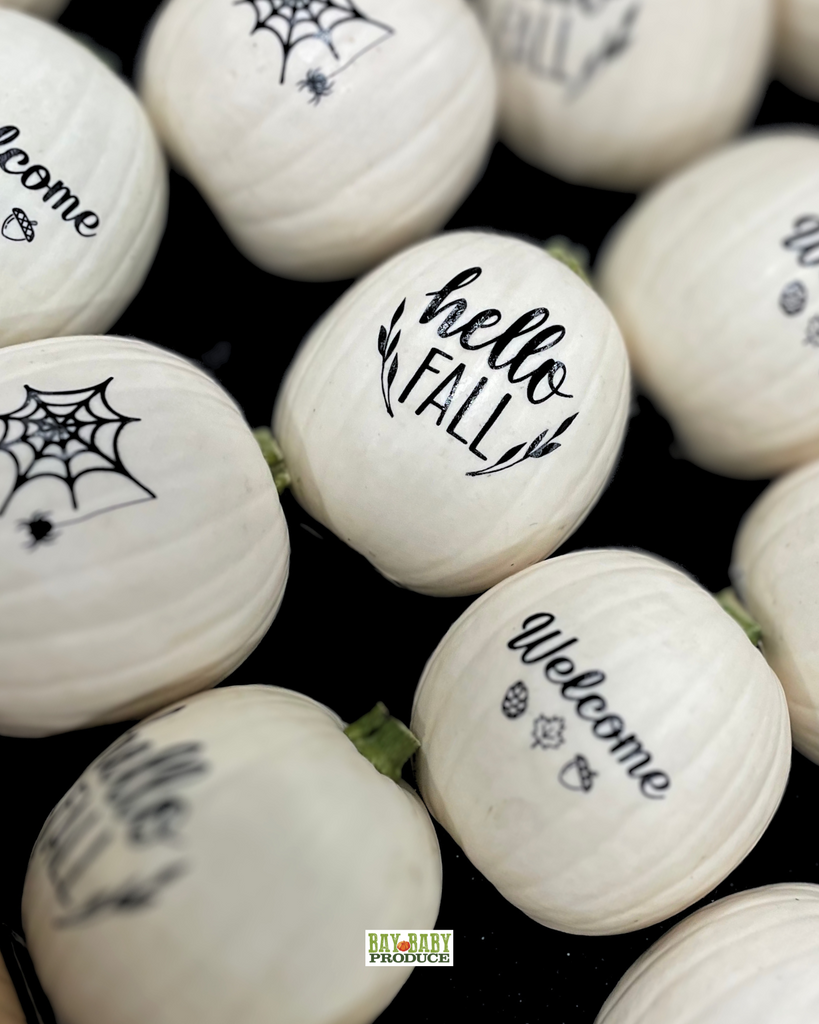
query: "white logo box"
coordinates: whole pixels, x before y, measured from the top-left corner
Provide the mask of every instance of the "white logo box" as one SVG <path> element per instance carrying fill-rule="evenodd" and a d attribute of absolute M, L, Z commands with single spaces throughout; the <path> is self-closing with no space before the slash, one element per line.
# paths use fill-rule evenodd
<path fill-rule="evenodd" d="M 454 933 L 450 930 L 433 930 L 384 928 L 382 929 L 366 929 L 365 934 L 365 965 L 370 966 L 392 966 L 404 964 L 415 966 L 452 966 L 454 958 Z"/>

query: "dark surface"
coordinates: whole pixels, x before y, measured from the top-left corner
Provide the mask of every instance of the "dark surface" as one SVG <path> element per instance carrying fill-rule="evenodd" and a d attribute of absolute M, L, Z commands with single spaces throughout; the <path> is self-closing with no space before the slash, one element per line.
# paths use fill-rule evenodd
<path fill-rule="evenodd" d="M 394 713 L 408 721 L 413 692 L 425 661 L 449 625 L 470 603 L 469 599 L 436 600 L 393 588 L 363 559 L 315 524 L 288 494 L 283 498 L 292 542 L 291 576 L 281 612 L 259 648 L 227 683 L 268 682 L 299 689 L 327 703 L 349 722 L 383 698 Z M 170 215 L 165 238 L 145 287 L 111 332 L 139 337 L 173 348 L 206 364 L 242 405 L 251 424 L 268 424 L 279 381 L 303 334 L 347 284 L 310 285 L 279 280 L 255 268 L 234 250 L 194 188 L 172 173 Z M 510 1024 L 547 1020 L 552 1024 L 590 1024 L 619 976 L 673 921 L 620 938 L 578 938 L 542 929 L 506 902 L 439 829 L 444 865 L 444 891 L 439 926 L 456 930 L 459 962 L 453 969 L 417 970 L 381 1019 L 390 1022 L 441 1020 L 454 1013 L 501 1012 Z M 604 497 L 562 551 L 592 546 L 637 546 L 677 562 L 713 591 L 726 586 L 732 540 L 739 520 L 765 483 L 728 481 L 675 458 L 671 431 L 644 397 L 638 397 L 619 468 Z M 537 237 L 565 234 L 594 252 L 633 197 L 565 185 L 527 166 L 499 144 L 482 179 L 450 224 L 487 226 Z M 126 728 L 126 724 L 41 740 L 0 739 L 0 776 L 5 780 L 3 849 L 8 866 L 0 899 L 0 917 L 19 927 L 19 902 L 28 854 L 47 813 L 89 762 Z M 747 887 L 788 880 L 819 882 L 819 858 L 804 826 L 819 775 L 819 768 L 796 755 L 787 793 L 775 820 L 753 853 L 706 901 Z M 119 58 L 125 75 L 130 75 L 140 38 L 155 6 L 150 0 L 122 3 L 72 0 L 61 23 L 90 37 Z M 766 95 L 758 123 L 819 122 L 819 108 L 774 83 Z"/>

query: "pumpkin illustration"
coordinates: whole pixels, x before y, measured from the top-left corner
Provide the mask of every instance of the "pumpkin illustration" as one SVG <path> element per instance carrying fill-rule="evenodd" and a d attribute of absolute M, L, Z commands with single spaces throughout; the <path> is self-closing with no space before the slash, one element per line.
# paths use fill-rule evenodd
<path fill-rule="evenodd" d="M 561 0 L 477 0 L 496 56 L 500 89 L 500 132 L 505 142 L 523 159 L 566 180 L 629 191 L 640 189 L 714 147 L 739 130 L 752 113 L 764 84 L 772 36 L 773 6 L 772 0 L 584 0 L 575 4 Z"/>
<path fill-rule="evenodd" d="M 0 318 L 0 346 L 50 336 L 105 332 L 118 318 L 142 285 L 164 230 L 167 199 L 167 175 L 163 156 L 147 117 L 129 87 L 92 52 L 58 27 L 0 6 L 0 96 L 3 112 L 0 124 L 0 270 L 5 288 Z M 8 244 L 23 239 L 32 245 Z"/>
<path fill-rule="evenodd" d="M 764 492 L 743 519 L 735 542 L 731 571 L 736 590 L 761 628 L 764 654 L 782 682 L 788 700 L 795 748 L 819 764 L 819 653 L 817 649 L 816 626 L 819 604 L 817 600 L 817 539 L 819 528 L 819 463 L 813 462 L 783 477 Z"/>
<path fill-rule="evenodd" d="M 273 429 L 287 460 L 295 496 L 308 512 L 372 562 L 388 579 L 417 591 L 441 596 L 478 592 L 552 552 L 584 519 L 607 483 L 623 437 L 630 395 L 629 370 L 619 330 L 604 303 L 577 275 L 538 246 L 501 234 L 467 231 L 444 234 L 401 253 L 355 284 L 315 326 L 291 365 L 275 404 Z"/>
<path fill-rule="evenodd" d="M 819 51 L 819 2 L 815 0 L 779 0 L 778 5 L 776 69 L 783 81 L 796 91 L 814 100 L 819 99 L 819 71 L 816 58 Z"/>
<path fill-rule="evenodd" d="M 622 328 L 636 375 L 671 423 L 683 451 L 692 461 L 714 472 L 736 477 L 765 478 L 819 457 L 819 392 L 815 386 L 819 367 L 819 280 L 819 135 L 811 130 L 780 129 L 756 133 L 690 166 L 638 202 L 613 231 L 598 264 L 598 285 Z"/>
<path fill-rule="evenodd" d="M 141 72 L 141 93 L 171 157 L 198 187 L 239 249 L 258 266 L 285 277 L 315 280 L 352 277 L 444 224 L 472 186 L 485 160 L 493 131 L 496 99 L 491 57 L 474 14 L 464 0 L 361 0 L 355 3 L 270 4 L 265 0 L 174 0 L 164 6 L 150 33 Z"/>
<path fill-rule="evenodd" d="M 42 340 L 0 351 L 0 592 L 0 732 L 9 735 L 38 736 L 139 716 L 180 696 L 217 684 L 239 665 L 264 635 L 282 600 L 288 565 L 288 536 L 276 489 L 262 454 L 238 407 L 218 384 L 183 358 L 139 341 L 104 336 Z"/>
<path fill-rule="evenodd" d="M 151 1021 L 155 1024 L 334 1024 L 370 1024 L 410 977 L 412 965 L 366 967 L 362 940 L 374 921 L 393 921 L 424 929 L 433 928 L 441 896 L 441 861 L 435 831 L 422 801 L 410 787 L 383 774 L 352 743 L 335 713 L 291 690 L 252 685 L 213 690 L 170 707 L 125 734 L 92 764 L 52 812 L 33 850 L 23 896 L 23 924 L 37 973 L 59 1019 L 81 1024 Z M 84 809 L 90 826 L 77 846 L 67 827 Z"/>
<path fill-rule="evenodd" d="M 767 1024 L 776 1020 L 792 1024 L 815 1024 L 819 1008 L 819 886 L 805 883 L 781 883 L 732 894 L 697 911 L 666 933 L 628 970 L 604 1004 L 594 1024 L 686 1024 L 694 1019 L 700 1024 Z"/>
<path fill-rule="evenodd" d="M 625 550 L 587 550 L 552 558 L 507 579 L 482 596 L 453 624 L 427 663 L 415 695 L 411 728 L 422 744 L 415 763 L 419 789 L 432 814 L 505 898 L 541 924 L 578 935 L 609 935 L 640 929 L 677 913 L 710 891 L 749 853 L 769 823 L 784 791 L 790 764 L 790 735 L 785 698 L 778 680 L 737 623 L 692 578 L 656 557 Z M 528 691 L 527 711 L 511 719 L 502 709 L 503 692 L 512 681 L 524 681 Z"/>

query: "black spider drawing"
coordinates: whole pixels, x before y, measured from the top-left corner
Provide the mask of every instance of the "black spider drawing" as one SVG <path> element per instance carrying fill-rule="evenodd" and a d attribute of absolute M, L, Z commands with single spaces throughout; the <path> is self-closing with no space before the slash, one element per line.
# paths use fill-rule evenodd
<path fill-rule="evenodd" d="M 62 481 L 68 489 L 73 509 L 78 509 L 76 488 L 79 480 L 89 473 L 104 472 L 117 474 L 128 479 L 152 499 L 157 496 L 129 472 L 119 455 L 119 438 L 125 426 L 140 420 L 119 414 L 107 400 L 106 393 L 113 377 L 88 388 L 63 391 L 44 391 L 25 385 L 25 400 L 16 410 L 0 415 L 0 451 L 10 455 L 15 467 L 15 478 L 10 490 L 0 504 L 0 517 L 4 514 L 12 498 L 24 486 L 43 477 L 50 477 Z M 44 524 L 46 520 L 36 514 L 28 527 L 35 541 L 37 533 L 51 535 Z"/>
<path fill-rule="evenodd" d="M 322 42 L 328 49 L 336 61 L 341 59 L 333 39 L 333 33 L 340 25 L 352 21 L 360 21 L 384 30 L 383 36 L 356 54 L 344 67 L 389 35 L 393 35 L 393 30 L 387 26 L 370 18 L 360 10 L 354 0 L 235 0 L 236 4 L 249 3 L 254 7 L 256 22 L 251 33 L 264 29 L 276 36 L 284 50 L 280 83 L 284 83 L 288 59 L 293 49 L 300 43 L 312 39 Z M 305 82 L 309 81 L 311 74 L 320 74 L 324 79 L 324 92 L 314 93 L 312 102 L 317 102 L 322 95 L 328 95 L 331 90 L 325 87 L 330 77 L 320 72 L 309 72 Z"/>
<path fill-rule="evenodd" d="M 32 548 L 42 543 L 52 543 L 59 534 L 55 533 L 55 525 L 48 517 L 51 513 L 38 511 L 28 520 L 18 520 L 18 529 L 28 529 L 30 536 L 30 541 L 27 546 Z"/>
<path fill-rule="evenodd" d="M 312 95 L 310 102 L 316 106 L 323 97 L 331 94 L 333 89 L 333 84 L 324 74 L 320 69 L 310 69 L 304 79 L 297 84 L 300 91 L 308 89 Z"/>

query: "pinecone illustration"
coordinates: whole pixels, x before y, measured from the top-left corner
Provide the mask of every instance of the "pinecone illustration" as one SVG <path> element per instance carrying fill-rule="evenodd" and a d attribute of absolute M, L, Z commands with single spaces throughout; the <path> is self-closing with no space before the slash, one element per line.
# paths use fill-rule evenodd
<path fill-rule="evenodd" d="M 524 714 L 528 705 L 528 689 L 525 683 L 518 681 L 509 687 L 504 696 L 502 704 L 502 710 L 504 715 L 511 719 L 517 718 Z"/>

